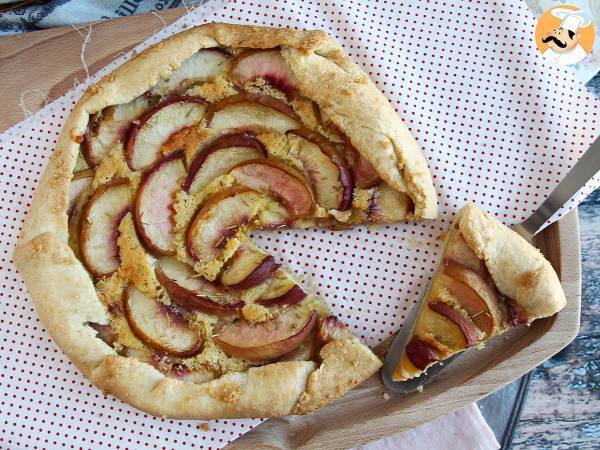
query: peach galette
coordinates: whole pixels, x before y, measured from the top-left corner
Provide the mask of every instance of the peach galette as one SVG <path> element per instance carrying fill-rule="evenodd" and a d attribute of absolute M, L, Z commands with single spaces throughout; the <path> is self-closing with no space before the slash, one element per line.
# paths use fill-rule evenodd
<path fill-rule="evenodd" d="M 520 324 L 530 324 L 533 320 L 554 315 L 565 306 L 566 300 L 557 275 L 548 261 L 531 245 L 515 232 L 503 225 L 486 212 L 472 205 L 467 205 L 461 209 L 447 235 L 440 268 L 430 284 L 410 338 L 393 376 L 395 381 L 404 381 L 418 376 L 434 364 L 470 347 L 480 346 L 493 337 L 502 333 L 512 326 Z"/>
<path fill-rule="evenodd" d="M 72 111 L 35 196 L 14 257 L 46 328 L 64 351 L 94 384 L 142 410 L 167 417 L 196 418 L 267 416 L 308 413 L 338 397 L 374 373 L 382 363 L 331 313 L 326 304 L 303 287 L 276 259 L 255 245 L 249 237 L 250 231 L 313 226 L 349 227 L 356 224 L 434 218 L 437 206 L 432 183 L 424 158 L 408 130 L 376 87 L 324 32 L 208 24 L 187 31 L 149 48 L 89 89 Z"/>

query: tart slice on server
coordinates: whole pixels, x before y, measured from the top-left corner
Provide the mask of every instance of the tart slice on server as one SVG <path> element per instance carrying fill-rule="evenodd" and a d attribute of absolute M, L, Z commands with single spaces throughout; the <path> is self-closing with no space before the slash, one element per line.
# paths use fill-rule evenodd
<path fill-rule="evenodd" d="M 469 204 L 461 209 L 447 235 L 441 264 L 429 287 L 408 343 L 393 376 L 394 381 L 404 381 L 418 376 L 433 365 L 471 347 L 479 346 L 513 326 L 521 324 L 529 325 L 533 320 L 554 315 L 565 306 L 566 300 L 557 275 L 551 265 L 540 252 L 516 233 L 476 206 Z"/>

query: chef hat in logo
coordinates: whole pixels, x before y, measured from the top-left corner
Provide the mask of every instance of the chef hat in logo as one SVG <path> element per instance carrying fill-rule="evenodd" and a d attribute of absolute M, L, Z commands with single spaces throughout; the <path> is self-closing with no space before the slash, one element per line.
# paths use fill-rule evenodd
<path fill-rule="evenodd" d="M 551 10 L 552 15 L 562 20 L 561 21 L 560 28 L 566 29 L 576 33 L 580 28 L 584 28 L 590 25 L 591 19 L 581 10 L 573 10 L 565 8 L 555 8 Z"/>

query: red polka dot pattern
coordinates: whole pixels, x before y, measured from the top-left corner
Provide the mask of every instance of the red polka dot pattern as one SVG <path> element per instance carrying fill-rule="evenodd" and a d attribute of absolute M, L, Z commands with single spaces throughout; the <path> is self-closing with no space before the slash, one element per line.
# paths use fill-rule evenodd
<path fill-rule="evenodd" d="M 184 28 L 207 21 L 325 29 L 338 38 L 348 54 L 373 78 L 418 139 L 428 160 L 439 196 L 440 218 L 432 222 L 356 228 L 350 231 L 306 230 L 257 233 L 258 242 L 298 274 L 303 274 L 304 283 L 328 301 L 334 311 L 370 344 L 376 344 L 397 329 L 431 277 L 439 256 L 440 236 L 464 202 L 474 201 L 510 224 L 524 219 L 542 200 L 593 141 L 600 124 L 598 103 L 566 70 L 543 61 L 533 44 L 534 18 L 523 2 L 371 1 L 240 1 L 212 2 L 208 8 L 195 10 L 136 49 L 142 48 Z M 80 374 L 45 333 L 23 285 L 9 258 L 34 190 L 68 112 L 84 88 L 80 86 L 0 136 L 2 190 L 0 244 L 2 297 L 0 312 L 0 449 L 80 448 L 107 449 L 145 448 L 156 449 L 219 448 L 259 423 L 260 419 L 210 421 L 206 432 L 199 421 L 173 421 L 148 416 L 111 397 L 105 397 Z M 580 191 L 569 207 L 574 206 L 600 182 L 600 177 Z M 101 72 L 101 76 L 124 60 L 125 56 Z"/>

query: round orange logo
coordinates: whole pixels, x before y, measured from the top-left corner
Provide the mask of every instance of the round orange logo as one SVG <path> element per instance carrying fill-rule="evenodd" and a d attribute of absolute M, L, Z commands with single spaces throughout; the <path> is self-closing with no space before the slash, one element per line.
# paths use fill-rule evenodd
<path fill-rule="evenodd" d="M 572 65 L 577 64 L 584 60 L 593 48 L 595 36 L 595 27 L 589 16 L 580 8 L 570 5 L 561 5 L 547 10 L 539 19 L 535 31 L 535 39 L 537 47 L 544 58 L 561 65 Z"/>

